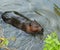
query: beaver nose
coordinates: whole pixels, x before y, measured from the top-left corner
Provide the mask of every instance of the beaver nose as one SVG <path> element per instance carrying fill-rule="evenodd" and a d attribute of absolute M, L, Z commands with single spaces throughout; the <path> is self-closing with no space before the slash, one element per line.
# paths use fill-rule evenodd
<path fill-rule="evenodd" d="M 44 32 L 44 29 L 42 27 L 42 32 Z"/>
<path fill-rule="evenodd" d="M 41 35 L 43 35 L 44 29 L 42 28 L 40 32 Z"/>

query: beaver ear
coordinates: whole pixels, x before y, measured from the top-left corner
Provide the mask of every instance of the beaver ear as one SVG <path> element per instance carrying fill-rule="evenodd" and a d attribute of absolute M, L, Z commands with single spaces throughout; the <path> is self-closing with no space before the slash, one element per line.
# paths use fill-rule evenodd
<path fill-rule="evenodd" d="M 35 20 L 34 21 L 35 23 L 39 23 Z"/>
<path fill-rule="evenodd" d="M 35 19 L 34 22 L 38 25 L 40 25 Z"/>

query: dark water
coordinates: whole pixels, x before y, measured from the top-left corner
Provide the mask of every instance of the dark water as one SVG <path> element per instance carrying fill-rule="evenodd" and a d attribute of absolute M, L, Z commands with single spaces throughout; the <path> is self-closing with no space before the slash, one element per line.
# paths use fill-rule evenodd
<path fill-rule="evenodd" d="M 41 24 L 44 29 L 44 37 L 46 37 L 46 35 L 54 31 L 57 32 L 57 33 L 59 37 L 60 40 L 60 0 L 11 0 L 13 1 L 9 0 L 1 0 L 0 3 L 0 11 L 4 12 L 5 11 L 17 11 L 21 13 L 32 20 L 36 20 L 37 22 Z M 8 47 L 13 50 L 13 49 L 16 50 L 14 49 L 19 50 L 38 50 L 36 49 L 40 50 L 43 50 L 43 42 L 40 38 L 39 36 L 34 37 L 29 35 L 22 31 L 17 29 L 12 26 L 5 23 L 3 21 L 0 16 L 0 28 L 1 26 L 3 31 L 1 32 L 5 33 L 3 35 L 7 38 L 15 37 L 16 39 L 16 41 L 12 40 L 9 40 L 9 44 Z"/>

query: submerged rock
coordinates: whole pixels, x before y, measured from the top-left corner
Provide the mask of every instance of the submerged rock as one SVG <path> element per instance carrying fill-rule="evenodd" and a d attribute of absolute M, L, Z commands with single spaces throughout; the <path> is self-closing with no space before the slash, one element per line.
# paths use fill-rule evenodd
<path fill-rule="evenodd" d="M 29 19 L 23 15 L 15 11 L 7 11 L 2 14 L 2 18 L 4 21 L 5 22 L 12 25 L 13 26 L 26 32 L 29 34 L 34 35 L 39 34 L 43 35 L 43 31 L 44 31 L 41 25 L 37 22 L 35 20 L 33 21 Z"/>

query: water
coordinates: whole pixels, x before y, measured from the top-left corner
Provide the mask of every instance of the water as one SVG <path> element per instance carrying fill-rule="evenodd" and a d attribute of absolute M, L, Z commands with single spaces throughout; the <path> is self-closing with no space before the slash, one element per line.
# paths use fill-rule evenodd
<path fill-rule="evenodd" d="M 36 20 L 37 22 L 41 24 L 44 29 L 44 37 L 46 37 L 46 35 L 54 31 L 56 31 L 58 35 L 58 36 L 60 40 L 60 35 L 59 37 L 60 33 L 60 14 L 59 16 L 60 12 L 60 0 L 11 0 L 13 1 L 9 0 L 0 0 L 0 10 L 1 12 L 8 11 L 16 11 L 23 14 L 24 15 L 32 20 Z M 41 50 L 43 50 L 43 43 L 44 45 L 43 41 L 38 37 L 40 36 L 33 37 L 20 30 L 19 30 L 12 26 L 5 23 L 4 22 L 1 18 L 0 16 L 0 24 L 4 31 L 3 32 L 4 34 L 3 35 L 7 38 L 15 37 L 16 39 L 16 41 L 12 40 L 9 40 L 10 43 L 9 43 L 8 47 L 13 50 L 16 50 L 14 49 L 19 50 L 38 50 L 36 49 Z M 39 13 L 36 13 L 37 12 Z"/>

